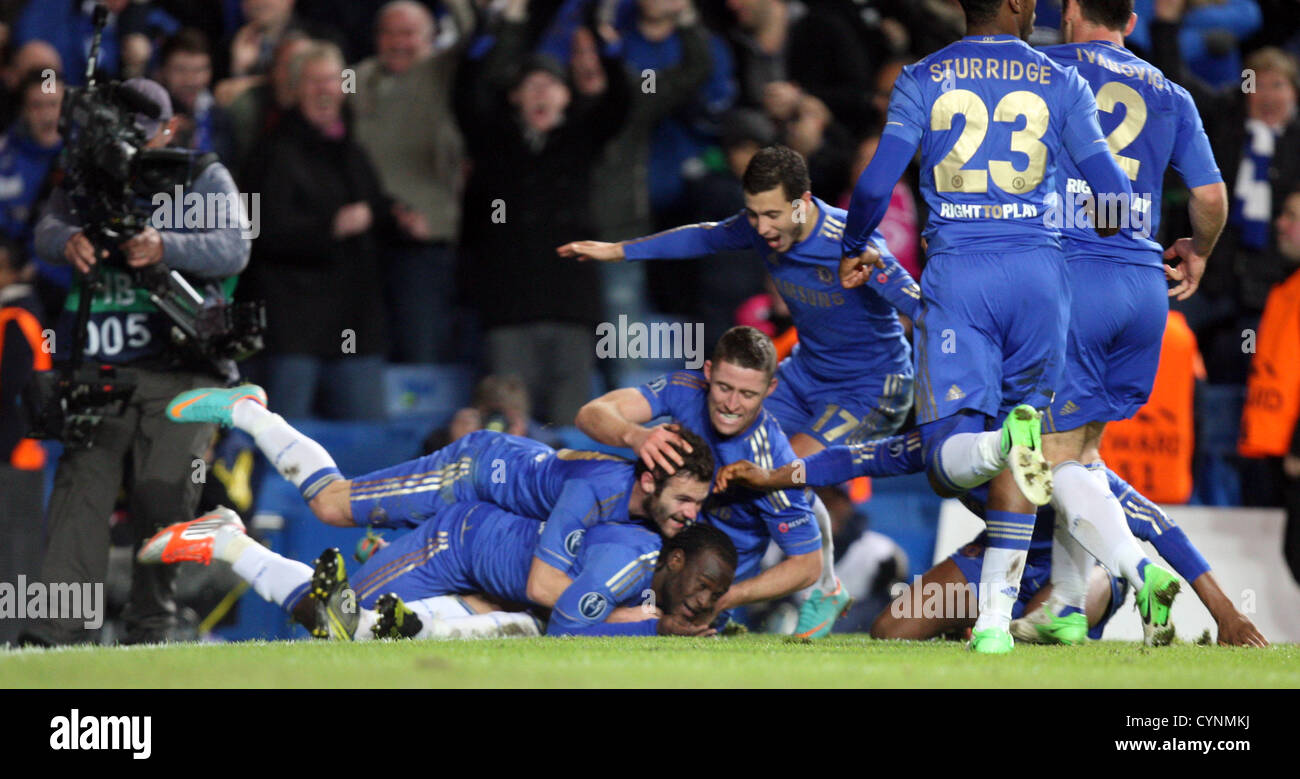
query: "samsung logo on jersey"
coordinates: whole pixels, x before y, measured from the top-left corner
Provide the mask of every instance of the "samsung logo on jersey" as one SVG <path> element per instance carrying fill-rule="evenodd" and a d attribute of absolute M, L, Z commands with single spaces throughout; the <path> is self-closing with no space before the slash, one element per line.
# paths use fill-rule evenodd
<path fill-rule="evenodd" d="M 564 544 L 564 548 L 567 554 L 575 557 L 581 546 L 583 537 L 585 533 L 585 529 L 579 529 L 571 532 L 565 537 Z"/>
<path fill-rule="evenodd" d="M 589 592 L 582 596 L 578 606 L 580 614 L 585 618 L 591 620 L 598 620 L 603 617 L 607 608 L 608 602 L 604 595 L 598 592 Z"/>

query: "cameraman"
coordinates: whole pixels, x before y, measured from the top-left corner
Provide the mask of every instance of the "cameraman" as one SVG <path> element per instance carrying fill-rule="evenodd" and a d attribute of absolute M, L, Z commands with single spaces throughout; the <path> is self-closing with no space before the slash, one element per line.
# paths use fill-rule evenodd
<path fill-rule="evenodd" d="M 216 371 L 182 363 L 169 343 L 170 319 L 153 305 L 128 271 L 162 263 L 185 274 L 202 295 L 224 278 L 227 295 L 249 259 L 251 241 L 241 236 L 238 214 L 211 225 L 209 212 L 197 228 L 156 229 L 152 225 L 111 251 L 91 245 L 65 191 L 56 188 L 36 229 L 35 244 L 38 255 L 47 262 L 72 264 L 78 273 L 61 318 L 55 349 L 56 360 L 66 360 L 71 347 L 78 299 L 85 291 L 83 274 L 97 267 L 105 291 L 95 295 L 83 344 L 86 363 L 119 365 L 136 380 L 136 388 L 121 416 L 105 413 L 90 447 L 68 447 L 60 460 L 48 514 L 48 543 L 40 577 L 45 583 L 104 582 L 108 563 L 109 519 L 120 489 L 125 482 L 131 532 L 137 544 L 164 526 L 192 518 L 202 481 L 192 477 L 194 461 L 202 459 L 215 431 L 211 425 L 175 425 L 164 416 L 167 403 L 179 392 L 212 384 Z M 166 640 L 175 621 L 174 576 L 166 565 L 135 567 L 125 613 L 125 644 Z M 155 102 L 161 109 L 157 120 L 136 113 L 135 123 L 149 139 L 146 148 L 163 148 L 172 141 L 178 124 L 165 88 L 147 79 L 130 79 L 124 86 Z M 92 641 L 96 637 L 82 626 L 84 620 L 64 617 L 30 621 L 23 641 L 51 645 Z M 238 192 L 229 171 L 210 157 L 197 157 L 192 185 L 183 192 L 227 197 Z"/>

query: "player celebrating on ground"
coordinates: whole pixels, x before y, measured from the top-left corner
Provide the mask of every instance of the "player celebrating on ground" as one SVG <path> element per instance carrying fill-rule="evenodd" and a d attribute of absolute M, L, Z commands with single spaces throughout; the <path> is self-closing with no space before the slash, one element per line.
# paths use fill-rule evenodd
<path fill-rule="evenodd" d="M 835 443 L 853 443 L 892 434 L 901 426 L 912 403 L 912 370 L 910 349 L 894 309 L 919 298 L 919 287 L 889 253 L 881 234 L 872 234 L 881 251 L 885 269 L 872 275 L 864 288 L 847 292 L 836 282 L 845 212 L 812 196 L 806 162 L 796 151 L 780 145 L 758 150 L 741 177 L 746 208 L 723 222 L 691 225 L 617 243 L 576 241 L 557 248 L 561 256 L 605 261 L 695 258 L 729 250 L 752 249 L 766 260 L 766 265 L 790 311 L 800 338 L 793 354 L 778 367 L 776 389 L 763 404 L 777 418 L 796 455 L 803 458 Z M 819 499 L 812 499 L 822 537 L 822 576 L 801 609 L 796 635 L 811 637 L 826 635 L 849 599 L 835 578 L 829 516 Z"/>
<path fill-rule="evenodd" d="M 577 415 L 576 426 L 593 439 L 609 445 L 630 447 L 645 463 L 673 463 L 681 468 L 681 456 L 673 444 L 680 430 L 672 425 L 644 426 L 653 419 L 669 416 L 700 432 L 718 463 L 748 458 L 776 468 L 795 459 L 787 439 L 774 417 L 762 405 L 776 388 L 776 352 L 770 338 L 753 327 L 734 327 L 722 335 L 703 371 L 678 371 L 639 387 L 617 389 L 586 404 Z M 719 611 L 788 595 L 814 584 L 822 574 L 821 536 L 802 488 L 763 494 L 741 488 L 711 498 L 704 514 L 734 541 L 739 557 L 735 582 L 719 605 Z M 776 565 L 760 573 L 761 557 L 773 540 L 788 557 Z"/>
<path fill-rule="evenodd" d="M 483 503 L 459 503 L 374 554 L 356 573 L 355 589 L 348 583 L 341 554 L 334 548 L 321 555 L 314 569 L 278 555 L 247 537 L 236 513 L 224 508 L 194 520 L 169 526 L 144 543 L 136 558 L 144 564 L 225 561 L 264 598 L 279 605 L 317 636 L 341 639 L 368 638 L 476 637 L 538 634 L 536 620 L 527 613 L 501 611 L 474 616 L 452 595 L 482 593 L 500 604 L 523 604 L 529 567 L 539 535 L 537 522 Z M 554 606 L 547 629 L 547 635 L 713 635 L 710 623 L 717 602 L 730 586 L 736 563 L 735 550 L 727 536 L 708 526 L 693 526 L 665 540 L 653 528 L 637 523 L 605 523 L 592 529 L 569 574 L 573 581 Z M 641 614 L 638 621 L 613 622 L 610 618 L 618 607 Z M 646 591 L 654 593 L 654 604 L 647 603 Z"/>
<path fill-rule="evenodd" d="M 1123 37 L 1136 23 L 1132 0 L 1065 0 L 1062 31 L 1068 43 L 1043 50 L 1063 66 L 1073 66 L 1095 93 L 1110 150 L 1131 181 L 1135 195 L 1119 235 L 1102 240 L 1084 225 L 1062 230 L 1073 300 L 1065 371 L 1068 379 L 1047 413 L 1046 430 L 1060 433 L 1045 437 L 1046 456 L 1055 463 L 1057 526 L 1053 548 L 1051 601 L 1033 617 L 1043 638 L 1060 643 L 1081 643 L 1089 628 L 1083 609 L 1092 557 L 1139 588 L 1137 597 L 1148 638 L 1159 629 L 1180 584 L 1166 569 L 1151 565 L 1129 531 L 1121 506 L 1109 489 L 1099 451 L 1105 422 L 1130 418 L 1149 398 L 1159 360 L 1170 295 L 1185 299 L 1193 294 L 1228 215 L 1226 190 L 1191 95 L 1123 47 Z M 1171 163 L 1189 189 L 1193 237 L 1179 239 L 1163 256 L 1181 265 L 1171 269 L 1162 262 L 1162 248 L 1152 239 L 1158 230 L 1165 170 Z M 1088 191 L 1076 165 L 1065 159 L 1057 188 L 1063 211 L 1075 211 L 1079 193 Z M 1170 291 L 1165 277 L 1180 282 Z"/>
<path fill-rule="evenodd" d="M 921 188 L 929 206 L 927 268 L 922 283 L 922 309 L 916 325 L 918 419 L 924 460 L 935 486 L 944 494 L 957 494 L 989 481 L 988 540 L 980 582 L 983 602 L 970 647 L 980 653 L 1002 653 L 1014 648 L 1009 625 L 1038 506 L 1051 500 L 1051 475 L 1042 456 L 1041 415 L 1061 382 L 1070 295 L 1058 230 L 1043 220 L 1062 157 L 1071 157 L 1099 196 L 1130 198 L 1128 181 L 1111 156 L 1097 122 L 1096 100 L 1081 78 L 1023 43 L 1033 26 L 1034 0 L 962 0 L 968 36 L 903 70 L 894 87 L 885 129 L 877 152 L 855 188 L 844 235 L 841 280 L 848 289 L 862 285 L 881 260 L 867 240 L 887 209 L 892 189 L 919 147 L 921 152 Z M 1002 430 L 985 431 L 990 420 L 1006 414 Z"/>
<path fill-rule="evenodd" d="M 295 485 L 319 520 L 334 526 L 418 527 L 459 502 L 485 501 L 511 513 L 547 522 L 537 547 L 535 569 L 527 584 L 531 602 L 549 609 L 571 581 L 565 572 L 574 562 L 585 531 L 598 523 L 649 519 L 669 538 L 696 519 L 716 467 L 707 443 L 686 428 L 678 428 L 677 443 L 669 444 L 678 461 L 673 474 L 652 461 L 650 465 L 596 452 L 556 450 L 535 441 L 503 433 L 478 430 L 433 453 L 350 480 L 344 478 L 326 450 L 266 408 L 266 394 L 253 384 L 230 388 L 206 388 L 180 394 L 168 405 L 168 416 L 179 422 L 212 422 L 246 431 L 279 473 Z"/>
<path fill-rule="evenodd" d="M 1203 555 L 1160 507 L 1135 491 L 1108 469 L 1104 470 L 1124 508 L 1127 525 L 1133 535 L 1149 542 L 1191 585 L 1216 622 L 1218 629 L 1217 642 L 1221 645 L 1267 647 L 1268 641 L 1222 590 Z M 957 605 L 945 598 L 943 609 L 935 609 L 923 603 L 939 593 L 959 593 L 978 577 L 987 540 L 983 533 L 926 572 L 915 586 L 903 593 L 875 619 L 870 632 L 874 638 L 924 640 L 970 627 L 978 614 L 966 599 Z M 1050 577 L 1055 519 L 1052 507 L 1044 507 L 1032 540 L 1011 627 L 1014 638 L 1030 642 L 1056 643 L 1038 630 L 1034 614 L 1045 605 L 1054 587 Z M 1100 639 L 1106 624 L 1122 605 L 1129 585 L 1127 580 L 1089 562 L 1084 613 L 1086 621 L 1084 629 L 1087 638 Z M 983 516 L 987 490 L 981 486 L 961 498 L 964 505 L 975 514 Z M 1172 622 L 1157 630 L 1156 643 L 1163 646 L 1175 638 Z M 947 611 L 948 606 L 957 606 L 954 614 Z"/>

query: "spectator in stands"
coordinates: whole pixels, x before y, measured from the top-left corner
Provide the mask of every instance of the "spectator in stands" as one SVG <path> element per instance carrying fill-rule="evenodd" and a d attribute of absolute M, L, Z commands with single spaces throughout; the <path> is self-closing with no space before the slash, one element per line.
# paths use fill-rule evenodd
<path fill-rule="evenodd" d="M 452 351 L 450 324 L 454 299 L 454 250 L 458 239 L 465 149 L 452 109 L 451 94 L 457 65 L 474 23 L 469 0 L 454 0 L 450 3 L 463 36 L 454 47 L 434 53 L 435 21 L 425 6 L 411 0 L 394 0 L 381 8 L 377 20 L 377 55 L 358 64 L 356 92 L 349 98 L 357 141 L 373 161 L 385 190 L 424 218 L 430 231 L 413 237 L 399 236 L 380 245 L 385 259 L 388 309 L 392 319 L 390 355 L 395 361 L 425 363 L 448 360 Z"/>
<path fill-rule="evenodd" d="M 13 37 L 15 45 L 20 46 L 37 40 L 46 42 L 56 50 L 65 68 L 65 76 L 71 86 L 79 86 L 84 83 L 87 59 L 93 31 L 92 17 L 94 5 L 74 0 L 46 0 L 42 2 L 29 2 L 16 22 Z M 109 12 L 108 22 L 101 41 L 101 50 L 98 65 L 105 73 L 118 75 L 121 63 L 121 47 L 119 17 L 130 4 L 130 0 L 105 0 L 104 4 Z"/>
<path fill-rule="evenodd" d="M 0 232 L 23 248 L 24 256 L 35 256 L 33 241 L 34 223 L 50 190 L 49 175 L 63 146 L 58 127 L 63 91 L 62 79 L 48 79 L 37 70 L 28 74 L 17 91 L 21 102 L 19 116 L 0 140 Z M 62 308 L 63 298 L 71 282 L 71 266 L 53 265 L 37 260 L 34 267 L 39 295 L 47 310 L 57 311 Z"/>
<path fill-rule="evenodd" d="M 531 402 L 527 387 L 519 377 L 490 375 L 483 378 L 475 388 L 471 405 L 457 411 L 447 426 L 432 431 L 422 444 L 423 452 L 427 455 L 475 431 L 486 430 L 530 438 L 554 446 L 558 445 L 558 440 L 533 418 Z"/>
<path fill-rule="evenodd" d="M 41 551 L 40 522 L 43 511 L 45 453 L 35 440 L 23 438 L 27 429 L 26 419 L 19 406 L 20 393 L 34 371 L 50 369 L 51 357 L 45 349 L 40 305 L 31 286 L 23 282 L 21 246 L 6 238 L 0 238 L 0 581 L 17 581 L 17 575 L 38 575 Z M 15 619 L 0 620 L 0 643 L 15 640 L 19 624 Z"/>
<path fill-rule="evenodd" d="M 234 158 L 231 119 L 224 109 L 216 105 L 210 89 L 212 78 L 212 65 L 208 39 L 201 31 L 186 28 L 167 39 L 161 47 L 158 80 L 169 92 L 175 113 L 181 119 L 177 132 L 179 145 L 205 152 L 215 152 L 224 162 L 232 162 Z"/>
<path fill-rule="evenodd" d="M 2 72 L 3 94 L 0 98 L 0 126 L 7 127 L 16 119 L 22 99 L 22 87 L 29 74 L 53 71 L 55 75 L 62 76 L 62 62 L 57 50 L 44 41 L 34 40 L 22 45 L 14 52 Z"/>
<path fill-rule="evenodd" d="M 1231 198 L 1230 219 L 1211 257 L 1198 295 L 1179 306 L 1198 335 L 1210 384 L 1243 384 L 1250 360 L 1242 348 L 1242 331 L 1255 328 L 1270 288 L 1284 273 L 1272 244 L 1270 224 L 1279 214 L 1284 193 L 1300 176 L 1300 118 L 1296 111 L 1298 80 L 1296 61 L 1279 49 L 1265 48 L 1250 54 L 1245 63 L 1250 81 L 1217 91 L 1198 79 L 1183 65 L 1178 42 L 1179 2 L 1156 4 L 1157 17 L 1151 24 L 1152 49 L 1150 61 L 1193 94 Z M 1169 223 L 1169 234 L 1178 234 L 1178 224 Z"/>
<path fill-rule="evenodd" d="M 608 145 L 593 177 L 592 214 L 599 240 L 615 241 L 653 231 L 649 184 L 651 143 L 659 124 L 693 102 L 712 70 L 708 31 L 699 23 L 693 0 L 655 0 L 637 3 L 638 14 L 623 32 L 624 66 L 619 76 L 630 81 L 631 106 L 623 128 Z M 636 319 L 645 317 L 645 268 L 632 263 L 602 265 L 600 269 L 606 310 Z M 652 64 L 671 62 L 669 66 L 654 70 Z M 674 60 L 670 52 L 680 50 L 680 56 Z"/>
<path fill-rule="evenodd" d="M 721 142 L 725 166 L 687 182 L 687 208 L 701 220 L 718 221 L 731 217 L 745 206 L 740 178 L 757 150 L 779 141 L 776 125 L 758 109 L 733 107 L 722 119 Z M 735 310 L 745 301 L 763 291 L 766 271 L 761 264 L 752 262 L 751 249 L 721 251 L 691 263 L 662 263 L 662 265 L 681 265 L 693 268 L 698 275 L 693 309 L 705 326 L 705 353 L 710 353 L 717 339 L 735 324 L 749 324 L 734 319 Z M 640 263 L 621 263 L 632 266 Z"/>
<path fill-rule="evenodd" d="M 263 78 L 274 65 L 280 43 L 288 36 L 298 33 L 317 39 L 324 39 L 341 46 L 341 37 L 334 27 L 311 22 L 295 14 L 295 0 L 242 0 L 240 5 L 246 22 L 223 47 L 230 56 L 220 63 L 219 71 L 228 76 L 217 88 L 218 101 L 227 105 L 243 91 L 263 83 Z"/>
<path fill-rule="evenodd" d="M 457 89 L 457 112 L 473 163 L 465 201 L 464 244 L 469 253 L 462 256 L 486 334 L 489 372 L 522 376 L 544 422 L 568 424 L 592 392 L 595 324 L 602 319 L 597 271 L 586 264 L 557 260 L 553 248 L 590 233 L 591 172 L 602 149 L 621 127 L 628 107 L 628 83 L 618 75 L 622 64 L 599 54 L 595 34 L 585 27 L 574 33 L 570 74 L 546 55 L 525 55 L 528 5 L 524 0 L 510 0 L 494 49 L 482 63 L 465 63 Z"/>
<path fill-rule="evenodd" d="M 294 31 L 283 36 L 275 50 L 272 69 L 259 83 L 231 97 L 228 90 L 223 98 L 223 88 L 228 81 L 218 85 L 216 95 L 218 105 L 226 105 L 230 115 L 236 167 L 242 169 L 255 144 L 275 128 L 284 114 L 292 108 L 296 99 L 289 77 L 290 63 L 311 44 L 312 40 L 303 33 Z"/>
<path fill-rule="evenodd" d="M 256 150 L 245 172 L 246 190 L 261 193 L 262 213 L 261 232 L 254 244 L 249 281 L 255 295 L 265 299 L 267 308 L 268 390 L 285 416 L 306 416 L 312 414 L 318 390 L 323 395 L 321 409 L 325 416 L 354 419 L 375 419 L 384 413 L 379 375 L 383 368 L 387 334 L 376 233 L 401 231 L 417 234 L 429 229 L 419 214 L 399 217 L 363 150 L 354 142 L 343 119 L 342 56 L 334 44 L 314 42 L 291 62 L 289 81 L 296 95 L 296 106 Z"/>
<path fill-rule="evenodd" d="M 1300 423 L 1300 323 L 1300 190 L 1294 190 L 1286 197 L 1275 225 L 1277 250 L 1290 275 L 1270 292 L 1258 333 L 1257 349 L 1253 360 L 1245 409 L 1243 413 L 1239 451 L 1244 457 L 1269 457 L 1276 466 L 1277 480 L 1287 515 L 1284 553 L 1294 578 L 1300 583 Z"/>
<path fill-rule="evenodd" d="M 807 158 L 815 196 L 834 202 L 851 183 L 847 176 L 851 159 L 851 137 L 825 100 L 830 100 L 854 126 L 866 127 L 871 71 L 860 41 L 846 22 L 828 6 L 815 4 L 794 20 L 791 6 L 784 0 L 731 0 L 729 4 L 737 16 L 738 28 L 732 33 L 743 104 L 762 108 L 778 125 L 783 142 Z"/>

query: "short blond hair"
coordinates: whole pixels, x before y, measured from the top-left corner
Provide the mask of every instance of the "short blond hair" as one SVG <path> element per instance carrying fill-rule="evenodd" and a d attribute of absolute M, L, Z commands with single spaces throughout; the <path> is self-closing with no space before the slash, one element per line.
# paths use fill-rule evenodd
<path fill-rule="evenodd" d="M 1300 89 L 1300 67 L 1293 56 L 1278 47 L 1262 47 L 1251 54 L 1245 60 L 1244 67 L 1257 73 L 1264 71 L 1282 73 L 1292 85 Z"/>
<path fill-rule="evenodd" d="M 324 61 L 328 60 L 336 64 L 341 71 L 346 64 L 341 49 L 335 44 L 328 41 L 312 40 L 308 46 L 294 56 L 289 64 L 288 85 L 291 92 L 297 91 L 303 71 L 309 62 Z"/>

